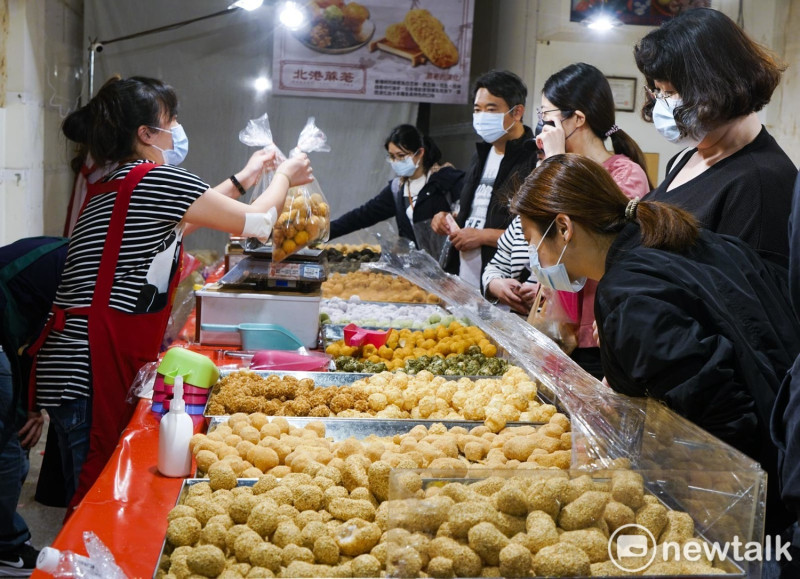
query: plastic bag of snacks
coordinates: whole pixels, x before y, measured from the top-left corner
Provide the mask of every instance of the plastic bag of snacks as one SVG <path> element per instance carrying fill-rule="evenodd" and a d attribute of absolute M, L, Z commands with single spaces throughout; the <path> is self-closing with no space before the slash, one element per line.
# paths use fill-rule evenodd
<path fill-rule="evenodd" d="M 266 190 L 274 176 L 274 172 L 278 165 L 287 158 L 274 143 L 269 123 L 268 115 L 266 113 L 259 118 L 249 120 L 245 128 L 240 131 L 239 140 L 247 146 L 260 147 L 267 151 L 272 151 L 276 152 L 274 163 L 270 168 L 266 169 L 254 187 L 250 196 L 249 203 L 253 202 Z M 266 244 L 255 238 L 246 238 L 244 245 L 245 250 L 258 249 Z"/>
<path fill-rule="evenodd" d="M 307 246 L 328 240 L 330 228 L 330 208 L 318 182 L 315 178 L 311 183 L 292 188 L 288 191 L 283 208 L 273 229 L 273 262 L 280 262 L 288 256 Z M 290 156 L 317 151 L 330 151 L 325 134 L 316 126 L 314 116 L 309 118 L 299 137 L 297 147 L 290 152 Z"/>

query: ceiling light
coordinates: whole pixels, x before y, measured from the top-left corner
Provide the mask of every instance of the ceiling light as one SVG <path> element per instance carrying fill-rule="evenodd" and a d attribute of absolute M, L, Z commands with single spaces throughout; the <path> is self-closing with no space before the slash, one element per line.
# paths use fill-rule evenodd
<path fill-rule="evenodd" d="M 288 1 L 283 4 L 279 14 L 279 19 L 282 25 L 291 30 L 298 30 L 306 23 L 306 14 L 296 2 L 292 1 Z"/>
<path fill-rule="evenodd" d="M 255 89 L 259 92 L 264 92 L 270 90 L 272 87 L 272 83 L 270 79 L 266 77 L 262 76 L 257 78 L 254 82 Z"/>
<path fill-rule="evenodd" d="M 581 22 L 590 29 L 598 31 L 608 31 L 622 24 L 622 22 L 617 18 L 602 11 L 598 11 Z"/>
<path fill-rule="evenodd" d="M 240 8 L 245 10 L 250 11 L 254 10 L 258 8 L 263 4 L 263 0 L 238 0 L 227 7 L 229 9 L 236 8 Z"/>

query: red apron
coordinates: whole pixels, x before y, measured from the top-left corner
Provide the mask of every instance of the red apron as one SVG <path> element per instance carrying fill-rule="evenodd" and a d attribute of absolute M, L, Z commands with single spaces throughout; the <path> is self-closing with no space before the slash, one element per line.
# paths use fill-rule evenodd
<path fill-rule="evenodd" d="M 100 263 L 91 306 L 66 310 L 55 309 L 55 313 L 40 339 L 41 344 L 51 328 L 63 328 L 65 315 L 84 315 L 88 317 L 88 337 L 90 348 L 92 379 L 92 419 L 89 451 L 79 477 L 77 490 L 69 506 L 68 513 L 77 505 L 98 477 L 114 450 L 121 434 L 132 416 L 134 406 L 126 402 L 129 389 L 141 366 L 157 360 L 170 312 L 172 300 L 181 268 L 177 267 L 170 280 L 167 304 L 160 312 L 129 314 L 110 307 L 109 302 L 126 219 L 133 190 L 155 164 L 144 163 L 134 167 L 124 179 L 88 185 L 88 193 L 84 207 L 93 196 L 113 191 L 117 192 Z M 182 263 L 182 246 L 178 264 Z"/>

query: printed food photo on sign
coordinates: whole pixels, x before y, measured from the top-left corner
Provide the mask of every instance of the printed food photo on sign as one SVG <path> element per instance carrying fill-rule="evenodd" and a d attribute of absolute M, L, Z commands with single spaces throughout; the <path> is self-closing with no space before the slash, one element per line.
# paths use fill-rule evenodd
<path fill-rule="evenodd" d="M 308 18 L 308 24 L 295 32 L 295 37 L 303 44 L 313 50 L 327 54 L 347 53 L 355 50 L 366 44 L 373 36 L 375 29 L 374 23 L 369 20 L 370 12 L 367 7 L 357 2 L 346 2 L 342 0 L 311 0 L 306 7 Z"/>
<path fill-rule="evenodd" d="M 374 51 L 378 49 L 410 60 L 413 67 L 428 62 L 439 68 L 446 69 L 456 65 L 459 60 L 459 51 L 448 35 L 443 24 L 426 9 L 412 9 L 407 12 L 402 22 L 393 23 L 387 27 L 383 38 L 371 44 L 370 49 Z"/>
<path fill-rule="evenodd" d="M 307 96 L 354 99 L 465 104 L 471 99 L 469 87 L 474 6 L 475 0 L 304 0 L 285 4 L 293 7 L 291 18 L 280 11 L 280 25 L 274 30 L 273 59 L 273 94 L 285 96 Z"/>

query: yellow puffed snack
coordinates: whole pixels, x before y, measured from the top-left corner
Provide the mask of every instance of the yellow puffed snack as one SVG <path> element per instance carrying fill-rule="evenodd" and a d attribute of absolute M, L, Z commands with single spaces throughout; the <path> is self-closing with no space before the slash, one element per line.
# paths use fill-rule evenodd
<path fill-rule="evenodd" d="M 469 503 L 463 503 L 454 508 L 450 509 L 448 520 L 451 531 L 456 538 L 467 538 L 469 530 L 475 526 L 483 522 L 495 523 L 498 519 L 498 514 L 496 510 L 490 503 L 484 502 L 471 502 Z"/>
<path fill-rule="evenodd" d="M 373 547 L 378 543 L 382 533 L 378 526 L 363 519 L 353 518 L 344 523 L 336 530 L 334 538 L 338 545 L 342 554 L 353 557 L 370 552 Z"/>
<path fill-rule="evenodd" d="M 512 515 L 523 516 L 527 515 L 529 510 L 524 490 L 520 484 L 515 481 L 511 481 L 503 486 L 493 497 L 495 506 L 500 511 Z"/>
<path fill-rule="evenodd" d="M 247 525 L 265 539 L 272 535 L 275 531 L 279 522 L 278 518 L 277 505 L 273 500 L 262 500 L 253 506 L 247 519 Z"/>
<path fill-rule="evenodd" d="M 219 575 L 223 570 L 225 566 L 225 555 L 221 549 L 217 546 L 208 544 L 199 546 L 195 548 L 187 555 L 186 562 L 190 571 L 208 577 L 213 577 Z"/>
<path fill-rule="evenodd" d="M 636 512 L 636 524 L 647 528 L 657 540 L 667 523 L 667 510 L 662 504 L 646 504 Z"/>
<path fill-rule="evenodd" d="M 483 522 L 471 528 L 468 532 L 468 540 L 470 548 L 476 552 L 486 565 L 499 565 L 499 555 L 501 550 L 509 544 L 509 539 L 492 524 L 487 522 Z"/>
<path fill-rule="evenodd" d="M 670 542 L 674 542 L 683 543 L 694 536 L 694 521 L 688 513 L 676 511 L 668 511 L 666 514 L 667 521 L 658 540 L 659 543 Z"/>
<path fill-rule="evenodd" d="M 533 558 L 533 569 L 537 575 L 551 577 L 584 576 L 589 575 L 591 571 L 589 558 L 582 550 L 568 543 L 558 543 L 542 548 Z"/>
<path fill-rule="evenodd" d="M 210 487 L 215 490 L 222 489 L 234 489 L 237 485 L 236 474 L 228 463 L 220 461 L 212 465 L 208 472 Z"/>
<path fill-rule="evenodd" d="M 560 535 L 559 540 L 561 542 L 573 544 L 587 554 L 591 563 L 595 563 L 605 561 L 609 559 L 608 539 L 599 529 L 595 528 L 572 531 L 566 531 Z"/>
<path fill-rule="evenodd" d="M 226 549 L 226 538 L 227 528 L 221 524 L 213 523 L 205 525 L 201 532 L 201 535 L 199 541 L 202 544 L 214 545 L 222 549 Z"/>
<path fill-rule="evenodd" d="M 189 546 L 193 545 L 198 541 L 201 531 L 201 524 L 196 518 L 183 516 L 185 517 L 178 517 L 170 521 L 167 528 L 166 535 L 167 540 L 174 546 Z"/>
<path fill-rule="evenodd" d="M 614 500 L 624 504 L 635 510 L 642 506 L 644 499 L 644 490 L 643 479 L 641 475 L 631 471 L 623 470 L 612 472 L 612 484 L 611 493 Z"/>
<path fill-rule="evenodd" d="M 533 511 L 528 514 L 526 521 L 527 539 L 524 543 L 529 550 L 534 554 L 543 548 L 557 543 L 559 539 L 559 535 L 554 521 L 549 514 L 542 511 Z"/>
<path fill-rule="evenodd" d="M 336 498 L 329 502 L 326 509 L 336 518 L 343 521 L 347 521 L 354 518 L 362 519 L 369 522 L 373 521 L 375 517 L 375 508 L 369 501 L 363 500 L 356 500 L 348 498 Z"/>
<path fill-rule="evenodd" d="M 455 576 L 453 560 L 442 556 L 434 556 L 429 562 L 426 569 L 426 573 L 430 576 L 436 578 L 450 578 Z"/>
<path fill-rule="evenodd" d="M 635 513 L 631 508 L 619 502 L 612 500 L 606 505 L 603 517 L 608 526 L 610 532 L 614 531 L 621 526 L 635 523 Z"/>
<path fill-rule="evenodd" d="M 528 577 L 530 574 L 532 559 L 531 553 L 523 545 L 516 543 L 510 543 L 500 551 L 499 558 L 499 576 L 504 577 Z"/>
<path fill-rule="evenodd" d="M 588 491 L 561 509 L 558 520 L 559 527 L 568 531 L 586 528 L 594 525 L 602 516 L 606 505 L 610 499 L 609 493 L 594 491 Z"/>

